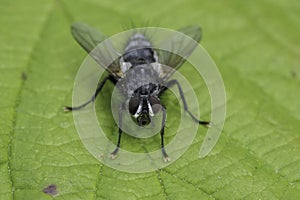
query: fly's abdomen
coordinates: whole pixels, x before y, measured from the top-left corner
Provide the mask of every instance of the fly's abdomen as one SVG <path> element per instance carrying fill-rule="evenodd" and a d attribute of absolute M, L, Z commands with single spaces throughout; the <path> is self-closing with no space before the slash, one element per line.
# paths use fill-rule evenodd
<path fill-rule="evenodd" d="M 125 49 L 125 53 L 123 56 L 124 61 L 126 62 L 130 62 L 133 67 L 139 65 L 152 63 L 156 61 L 152 47 L 151 49 L 151 44 L 148 40 L 144 35 L 140 33 L 136 33 L 129 40 Z"/>

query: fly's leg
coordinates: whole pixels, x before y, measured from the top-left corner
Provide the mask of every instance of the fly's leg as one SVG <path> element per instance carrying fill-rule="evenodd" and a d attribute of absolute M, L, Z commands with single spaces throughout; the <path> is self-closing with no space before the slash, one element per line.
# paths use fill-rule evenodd
<path fill-rule="evenodd" d="M 200 124 L 204 125 L 209 126 L 210 122 L 206 121 L 202 121 L 198 119 L 189 111 L 187 103 L 183 92 L 179 82 L 178 81 L 174 79 L 175 80 L 172 80 L 168 81 L 164 87 L 165 87 L 163 91 L 164 91 L 171 87 L 175 85 L 177 85 L 180 95 L 181 98 L 183 102 L 184 108 L 185 111 L 188 112 L 188 113 L 194 121 Z"/>
<path fill-rule="evenodd" d="M 106 76 L 100 83 L 95 93 L 91 98 L 91 99 L 84 103 L 84 104 L 74 107 L 65 106 L 64 109 L 65 112 L 71 111 L 78 110 L 84 107 L 95 100 L 98 94 L 99 94 L 107 80 L 111 80 L 111 76 Z"/>
<path fill-rule="evenodd" d="M 167 153 L 166 152 L 164 148 L 164 132 L 166 117 L 166 110 L 163 106 L 162 108 L 163 113 L 162 122 L 162 127 L 160 132 L 161 138 L 161 146 L 163 158 L 164 162 L 169 162 L 171 160 Z"/>
<path fill-rule="evenodd" d="M 121 140 L 122 130 L 122 113 L 124 109 L 124 105 L 122 104 L 119 109 L 119 129 L 117 145 L 115 149 L 111 154 L 111 158 L 114 159 L 115 159 L 119 150 Z"/>

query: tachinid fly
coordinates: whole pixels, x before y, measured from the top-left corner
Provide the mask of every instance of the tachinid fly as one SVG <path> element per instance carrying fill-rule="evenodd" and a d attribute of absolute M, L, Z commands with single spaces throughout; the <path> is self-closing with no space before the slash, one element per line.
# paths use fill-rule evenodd
<path fill-rule="evenodd" d="M 164 132 L 166 117 L 166 107 L 161 104 L 160 97 L 167 89 L 173 86 L 177 86 L 185 110 L 195 122 L 207 126 L 209 122 L 199 120 L 190 112 L 182 89 L 179 82 L 175 79 L 169 80 L 172 73 L 182 65 L 187 57 L 191 54 L 196 47 L 193 43 L 182 43 L 180 56 L 174 53 L 155 48 L 152 48 L 151 42 L 144 33 L 138 32 L 133 33 L 128 40 L 123 53 L 118 53 L 118 59 L 114 61 L 107 66 L 102 66 L 108 63 L 110 52 L 98 51 L 93 50 L 99 44 L 107 39 L 106 37 L 92 27 L 82 23 L 74 23 L 71 28 L 72 35 L 79 44 L 103 67 L 110 73 L 100 82 L 96 91 L 89 101 L 79 106 L 73 107 L 64 107 L 65 111 L 79 110 L 81 108 L 94 101 L 107 81 L 110 81 L 117 86 L 119 90 L 127 100 L 120 105 L 119 114 L 119 133 L 116 149 L 111 153 L 111 157 L 115 158 L 118 152 L 120 146 L 122 131 L 122 112 L 128 110 L 135 122 L 140 126 L 147 126 L 151 121 L 152 117 L 156 115 L 159 111 L 163 112 L 160 132 L 161 138 L 161 147 L 163 158 L 165 162 L 170 161 L 170 159 L 164 148 Z M 178 31 L 190 37 L 195 41 L 199 42 L 201 38 L 201 29 L 197 26 L 188 26 Z M 171 46 L 175 45 L 174 43 L 179 41 L 175 38 L 170 37 L 165 43 Z M 108 46 L 107 51 L 114 51 L 112 46 Z M 167 65 L 169 68 L 162 67 Z"/>

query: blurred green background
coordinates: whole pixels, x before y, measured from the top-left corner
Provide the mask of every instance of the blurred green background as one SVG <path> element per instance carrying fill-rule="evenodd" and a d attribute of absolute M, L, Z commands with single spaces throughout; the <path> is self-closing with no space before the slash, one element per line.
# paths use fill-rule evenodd
<path fill-rule="evenodd" d="M 297 0 L 285 1 L 243 1 L 233 0 L 221 1 L 175 0 L 164 2 L 156 0 L 148 1 L 105 1 L 89 0 L 83 1 L 39 0 L 17 1 L 0 0 L 0 109 L 0 199 L 187 199 L 300 199 L 300 111 L 299 107 L 300 67 L 300 4 Z M 217 64 L 224 80 L 227 96 L 227 116 L 223 134 L 213 151 L 204 159 L 196 158 L 206 129 L 201 126 L 193 144 L 181 158 L 167 168 L 144 174 L 132 174 L 116 171 L 101 164 L 87 152 L 81 143 L 75 129 L 72 115 L 63 113 L 60 107 L 71 102 L 73 82 L 78 68 L 86 53 L 74 42 L 69 30 L 70 24 L 76 21 L 82 21 L 98 28 L 108 35 L 117 33 L 129 26 L 131 21 L 138 25 L 145 24 L 175 29 L 191 24 L 202 25 L 204 36 L 201 43 Z M 53 196 L 43 193 L 43 189 L 52 184 L 56 184 L 57 194 Z M 209 97 L 199 94 L 200 105 L 209 106 Z M 116 133 L 117 127 L 110 121 L 106 130 Z M 131 138 L 126 136 L 125 144 L 130 145 Z M 183 73 L 189 73 L 188 69 L 181 68 Z M 201 87 L 196 85 L 196 90 L 201 91 Z M 104 90 L 109 92 L 110 86 Z"/>

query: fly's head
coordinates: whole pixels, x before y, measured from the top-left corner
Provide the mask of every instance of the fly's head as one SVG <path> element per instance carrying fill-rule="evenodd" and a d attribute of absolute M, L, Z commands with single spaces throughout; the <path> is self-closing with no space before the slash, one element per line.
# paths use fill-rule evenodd
<path fill-rule="evenodd" d="M 150 124 L 151 122 L 151 118 L 156 114 L 159 112 L 161 104 L 159 98 L 155 96 L 146 95 L 142 95 L 140 96 L 134 96 L 130 98 L 128 106 L 129 106 L 129 111 L 133 118 L 136 124 L 140 126 L 146 126 Z"/>

